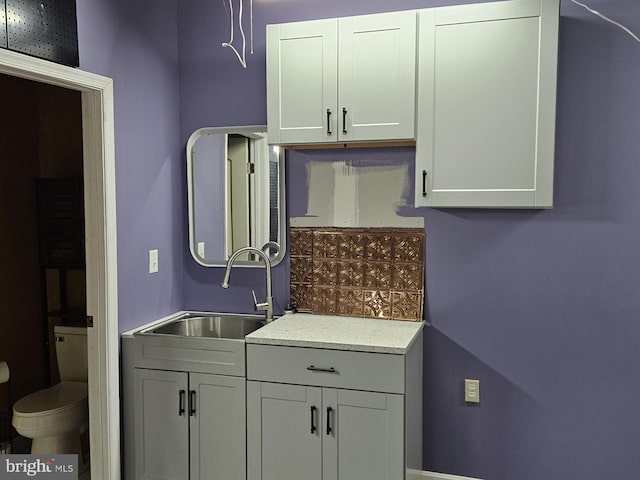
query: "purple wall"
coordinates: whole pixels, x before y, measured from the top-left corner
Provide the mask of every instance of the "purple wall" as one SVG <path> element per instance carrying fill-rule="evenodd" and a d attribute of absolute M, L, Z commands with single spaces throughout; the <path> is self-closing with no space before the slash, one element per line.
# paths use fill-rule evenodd
<path fill-rule="evenodd" d="M 555 209 L 546 211 L 422 209 L 415 212 L 425 218 L 427 237 L 427 316 L 433 327 L 426 330 L 424 469 L 494 480 L 508 480 L 636 478 L 640 465 L 636 450 L 640 440 L 640 420 L 635 403 L 640 394 L 635 366 L 640 365 L 640 294 L 640 257 L 637 246 L 640 242 L 640 161 L 640 68 L 638 45 L 628 35 L 565 0 L 563 4 L 560 36 L 555 193 Z M 468 2 L 420 0 L 290 1 L 254 3 L 255 55 L 248 58 L 249 68 L 244 71 L 229 51 L 218 46 L 227 39 L 226 18 L 221 2 L 194 0 L 179 6 L 181 113 L 181 142 L 197 127 L 265 122 L 264 25 L 270 23 Z M 235 308 L 250 304 L 248 289 L 263 282 L 261 274 L 246 271 L 232 280 L 241 286 L 226 293 L 219 289 L 222 271 L 198 267 L 185 253 L 185 304 L 190 308 Z M 637 0 L 588 0 L 590 5 L 640 31 Z M 306 202 L 306 180 L 302 164 L 311 154 L 291 152 L 289 156 L 289 206 Z M 482 404 L 467 407 L 462 401 L 463 378 L 480 378 L 482 387 Z M 287 266 L 277 268 L 279 280 L 275 287 L 280 302 L 287 298 Z M 362 158 L 367 152 L 345 151 L 348 158 Z"/>
<path fill-rule="evenodd" d="M 177 30 L 177 0 L 146 0 L 131 2 L 124 0 L 82 0 L 77 3 L 80 66 L 83 70 L 111 77 L 114 81 L 118 248 L 119 318 L 120 332 L 182 309 L 182 252 L 186 243 L 182 226 L 185 220 L 185 199 L 179 119 Z M 159 273 L 148 275 L 148 250 L 159 248 Z"/>
<path fill-rule="evenodd" d="M 640 195 L 636 180 L 640 175 L 640 111 L 638 46 L 629 36 L 566 1 L 562 9 L 559 75 L 555 210 L 545 211 L 513 211 L 422 209 L 427 231 L 427 313 L 433 328 L 427 329 L 425 363 L 425 469 L 495 480 L 637 478 L 640 424 L 634 403 L 640 392 L 634 367 L 640 363 L 640 297 L 636 292 L 639 281 Z M 221 2 L 194 0 L 188 2 L 164 1 L 85 0 L 78 3 L 81 69 L 114 77 L 116 125 L 120 331 L 183 308 L 250 311 L 250 288 L 262 291 L 263 271 L 234 271 L 229 291 L 220 290 L 221 270 L 199 267 L 190 257 L 187 250 L 183 148 L 190 133 L 198 127 L 265 123 L 266 118 L 264 64 L 264 24 L 270 23 L 437 5 L 435 1 L 328 1 L 311 4 L 302 0 L 255 4 L 255 52 L 246 71 L 220 43 L 227 40 L 226 17 Z M 640 31 L 637 0 L 590 0 L 590 5 Z M 303 162 L 290 166 L 290 206 L 306 200 Z M 462 404 L 462 383 L 465 376 L 482 380 L 482 403 L 474 408 Z M 274 289 L 281 308 L 288 295 L 288 272 L 285 264 L 274 270 Z M 160 274 L 147 275 L 147 250 L 160 249 Z M 308 161 L 307 154 L 292 153 L 289 163 Z M 360 159 L 366 152 L 348 151 L 345 155 Z M 403 152 L 394 161 L 405 161 Z"/>
<path fill-rule="evenodd" d="M 192 132 L 199 128 L 205 127 L 266 124 L 266 115 L 264 41 L 264 23 L 255 26 L 256 53 L 248 59 L 248 67 L 245 71 L 231 51 L 220 46 L 222 42 L 228 41 L 227 16 L 222 2 L 212 2 L 208 0 L 195 0 L 180 4 L 178 15 L 180 74 L 181 141 L 184 146 Z M 225 269 L 201 267 L 193 260 L 186 245 L 183 250 L 184 266 L 184 304 L 186 309 L 253 313 L 253 302 L 251 290 L 255 289 L 259 301 L 264 295 L 265 274 L 263 269 L 235 268 L 231 275 L 230 288 L 225 290 L 220 287 Z M 288 280 L 288 267 L 282 264 L 273 269 L 274 309 L 280 313 L 286 305 L 289 293 Z M 254 16 L 259 5 L 255 1 Z M 183 227 L 186 236 L 186 222 Z"/>

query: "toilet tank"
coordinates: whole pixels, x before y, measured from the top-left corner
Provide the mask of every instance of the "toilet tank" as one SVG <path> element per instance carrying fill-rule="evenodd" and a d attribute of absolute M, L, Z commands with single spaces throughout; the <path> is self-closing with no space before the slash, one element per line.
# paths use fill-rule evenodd
<path fill-rule="evenodd" d="M 57 363 L 61 381 L 76 381 L 87 382 L 88 378 L 87 328 L 82 327 L 54 326 L 54 333 Z"/>

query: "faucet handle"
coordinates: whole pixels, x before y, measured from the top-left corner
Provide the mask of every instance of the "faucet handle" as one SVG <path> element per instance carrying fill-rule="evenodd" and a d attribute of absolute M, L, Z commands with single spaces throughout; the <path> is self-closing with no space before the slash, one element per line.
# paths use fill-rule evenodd
<path fill-rule="evenodd" d="M 270 307 L 268 300 L 260 304 L 257 300 L 256 295 L 254 290 L 252 290 L 252 293 L 254 301 L 254 310 L 257 311 L 267 311 Z"/>

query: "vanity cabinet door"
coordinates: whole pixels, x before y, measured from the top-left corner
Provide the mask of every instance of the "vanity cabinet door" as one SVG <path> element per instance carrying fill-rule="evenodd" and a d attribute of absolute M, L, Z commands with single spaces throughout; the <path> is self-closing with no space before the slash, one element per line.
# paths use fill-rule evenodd
<path fill-rule="evenodd" d="M 140 480 L 189 480 L 189 447 L 188 442 L 189 422 L 186 410 L 181 412 L 180 407 L 185 402 L 188 389 L 188 373 L 135 368 L 134 372 L 135 446 L 135 479 Z"/>
<path fill-rule="evenodd" d="M 296 385 L 275 384 L 263 382 L 247 381 L 247 476 L 249 480 L 276 480 L 293 479 L 322 480 L 322 461 L 321 388 Z"/>
<path fill-rule="evenodd" d="M 303 478 L 311 480 L 398 480 L 404 478 L 405 463 L 404 454 L 404 395 L 248 381 L 247 386 L 248 480 L 277 480 L 293 478 Z"/>
<path fill-rule="evenodd" d="M 191 480 L 204 480 L 219 479 L 242 480 L 246 478 L 246 419 L 245 415 L 246 399 L 245 378 L 192 373 L 189 374 L 190 402 L 188 410 L 190 414 L 190 430 L 189 435 L 191 450 Z"/>
<path fill-rule="evenodd" d="M 268 136 L 270 143 L 317 143 L 337 141 L 337 20 L 324 20 L 300 22 L 267 26 L 267 92 Z"/>
<path fill-rule="evenodd" d="M 559 0 L 513 0 L 509 1 L 438 8 L 421 11 L 419 23 L 418 122 L 416 154 L 416 206 L 449 207 L 552 207 Z"/>
<path fill-rule="evenodd" d="M 324 388 L 322 392 L 323 402 L 323 480 L 396 480 L 404 478 L 404 395 Z"/>
<path fill-rule="evenodd" d="M 135 444 L 135 480 L 206 480 L 219 478 L 241 480 L 246 479 L 246 428 L 245 411 L 246 399 L 245 378 L 237 377 L 136 368 L 134 372 Z"/>

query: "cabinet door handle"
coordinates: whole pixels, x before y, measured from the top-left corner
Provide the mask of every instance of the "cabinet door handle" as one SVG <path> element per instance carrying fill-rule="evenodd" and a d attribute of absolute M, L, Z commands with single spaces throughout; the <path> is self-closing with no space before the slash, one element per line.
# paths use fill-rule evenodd
<path fill-rule="evenodd" d="M 422 195 L 423 197 L 427 197 L 427 171 L 425 170 L 423 170 L 422 175 Z"/>
<path fill-rule="evenodd" d="M 331 126 L 331 117 L 332 113 L 330 109 L 327 109 L 326 113 L 327 117 L 327 136 L 331 136 L 332 135 Z"/>
<path fill-rule="evenodd" d="M 315 434 L 317 430 L 316 423 L 316 412 L 317 408 L 315 406 L 311 406 L 310 408 L 311 424 L 310 432 L 311 434 Z"/>
<path fill-rule="evenodd" d="M 342 111 L 343 117 L 343 128 L 342 132 L 345 136 L 347 134 L 346 123 L 347 109 L 343 107 Z"/>
<path fill-rule="evenodd" d="M 189 393 L 189 416 L 194 416 L 196 412 L 195 400 L 196 392 L 195 390 L 190 390 Z"/>
<path fill-rule="evenodd" d="M 307 367 L 308 372 L 309 371 L 323 372 L 330 373 L 337 373 L 337 372 L 334 367 L 325 368 L 317 367 L 313 366 L 315 365 L 311 365 Z"/>
<path fill-rule="evenodd" d="M 186 391 L 184 390 L 180 390 L 179 393 L 179 413 L 178 411 L 179 416 L 180 416 L 184 415 L 185 411 L 185 397 Z"/>
<path fill-rule="evenodd" d="M 327 407 L 326 411 L 327 413 L 327 419 L 326 430 L 326 434 L 329 435 L 332 433 L 331 422 L 331 414 L 333 411 L 332 407 Z"/>

